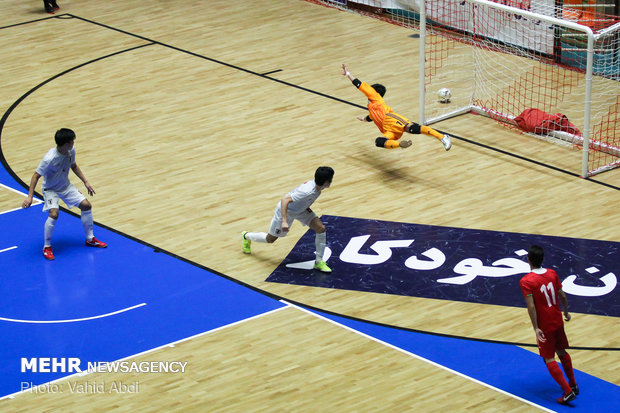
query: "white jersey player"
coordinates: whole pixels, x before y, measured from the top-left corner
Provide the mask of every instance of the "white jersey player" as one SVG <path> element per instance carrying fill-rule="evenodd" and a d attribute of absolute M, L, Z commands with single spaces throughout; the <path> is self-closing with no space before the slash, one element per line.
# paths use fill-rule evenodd
<path fill-rule="evenodd" d="M 68 176 L 70 168 L 80 178 L 91 196 L 96 193 L 77 164 L 74 146 L 75 134 L 71 129 L 62 128 L 56 132 L 55 137 L 56 147 L 49 150 L 43 158 L 31 179 L 28 195 L 22 204 L 23 209 L 31 206 L 35 189 L 39 179 L 43 176 L 42 189 L 44 201 L 43 211 L 49 211 L 44 228 L 44 243 L 43 254 L 46 259 L 51 260 L 55 259 L 51 246 L 51 240 L 59 213 L 59 199 L 63 200 L 69 209 L 78 205 L 81 211 L 81 219 L 86 235 L 86 246 L 105 248 L 107 244 L 96 239 L 93 235 L 93 225 L 92 206 L 86 198 L 69 180 Z"/>
<path fill-rule="evenodd" d="M 284 196 L 276 206 L 268 233 L 242 231 L 242 249 L 244 253 L 251 253 L 251 241 L 270 243 L 276 242 L 277 238 L 286 236 L 295 219 L 305 226 L 309 226 L 316 234 L 315 238 L 316 254 L 314 269 L 324 272 L 332 272 L 323 259 L 326 242 L 326 230 L 320 218 L 309 208 L 319 196 L 322 190 L 330 187 L 335 171 L 330 167 L 319 167 L 315 173 L 315 178 L 302 184 Z"/>

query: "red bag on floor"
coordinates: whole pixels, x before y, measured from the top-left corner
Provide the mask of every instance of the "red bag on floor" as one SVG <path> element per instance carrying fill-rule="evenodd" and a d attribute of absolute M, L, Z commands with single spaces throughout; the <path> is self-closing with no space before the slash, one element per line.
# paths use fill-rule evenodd
<path fill-rule="evenodd" d="M 577 135 L 581 135 L 581 132 L 568 120 L 566 116 L 560 113 L 554 114 L 550 114 L 538 109 L 532 109 L 527 109 L 514 119 L 518 126 L 524 131 L 539 134 L 546 134 L 552 131 L 561 131 Z"/>

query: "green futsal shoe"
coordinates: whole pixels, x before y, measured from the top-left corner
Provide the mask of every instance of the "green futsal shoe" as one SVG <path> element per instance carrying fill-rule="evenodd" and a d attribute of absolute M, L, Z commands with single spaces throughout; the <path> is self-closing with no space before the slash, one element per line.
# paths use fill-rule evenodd
<path fill-rule="evenodd" d="M 323 261 L 318 261 L 320 262 L 315 262 L 314 267 L 314 269 L 325 273 L 331 273 L 332 271 L 330 267 Z"/>
<path fill-rule="evenodd" d="M 245 234 L 249 233 L 247 232 L 249 231 L 243 231 L 242 234 L 242 249 L 244 253 L 249 254 L 251 253 L 251 241 L 245 238 Z"/>

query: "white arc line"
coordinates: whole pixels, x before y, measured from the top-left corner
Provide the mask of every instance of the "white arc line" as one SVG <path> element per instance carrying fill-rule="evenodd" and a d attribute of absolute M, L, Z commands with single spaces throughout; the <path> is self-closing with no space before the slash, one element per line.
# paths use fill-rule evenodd
<path fill-rule="evenodd" d="M 1 253 L 12 250 L 17 248 L 17 246 L 12 246 L 14 247 L 11 247 L 0 250 L 0 254 Z"/>
<path fill-rule="evenodd" d="M 0 318 L 1 321 L 5 321 L 21 323 L 43 324 L 62 323 L 77 322 L 91 320 L 105 317 L 110 316 L 131 310 L 136 308 L 141 307 L 146 305 L 146 303 L 142 303 L 137 305 L 116 311 L 110 313 L 89 317 L 76 319 L 64 320 L 27 320 L 13 319 L 1 317 Z"/>

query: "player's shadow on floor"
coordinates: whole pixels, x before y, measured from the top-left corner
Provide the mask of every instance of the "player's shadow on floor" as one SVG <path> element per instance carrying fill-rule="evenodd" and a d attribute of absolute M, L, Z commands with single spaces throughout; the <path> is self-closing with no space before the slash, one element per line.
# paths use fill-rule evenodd
<path fill-rule="evenodd" d="M 364 166 L 364 169 L 372 169 L 376 171 L 380 174 L 380 181 L 386 185 L 401 190 L 403 182 L 420 185 L 427 187 L 441 187 L 442 185 L 435 180 L 425 179 L 412 174 L 411 164 L 407 165 L 407 162 L 413 162 L 406 159 L 396 162 L 392 159 L 387 159 L 380 154 L 367 151 L 361 151 L 355 154 L 349 154 L 345 156 L 350 159 Z"/>
<path fill-rule="evenodd" d="M 253 253 L 248 255 L 250 257 L 254 260 L 262 262 L 264 264 L 268 264 L 268 266 L 275 268 L 282 262 L 282 259 L 271 256 L 265 254 L 261 255 L 259 251 L 256 255 L 253 251 Z"/>

